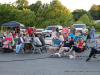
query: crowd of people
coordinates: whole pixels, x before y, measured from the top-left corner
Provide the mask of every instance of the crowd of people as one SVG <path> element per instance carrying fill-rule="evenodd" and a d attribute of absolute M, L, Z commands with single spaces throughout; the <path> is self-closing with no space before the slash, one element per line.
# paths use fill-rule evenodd
<path fill-rule="evenodd" d="M 60 32 L 58 27 L 55 27 L 53 28 L 51 33 L 47 32 L 46 34 L 42 33 L 41 35 L 37 35 L 36 32 L 37 28 L 36 30 L 35 26 L 33 27 L 33 31 L 29 26 L 26 33 L 26 31 L 22 32 L 21 33 L 19 28 L 14 28 L 16 29 L 12 32 L 14 33 L 9 32 L 9 35 L 1 34 L 0 37 L 0 44 L 2 44 L 2 40 L 6 38 L 12 38 L 12 40 L 8 42 L 10 42 L 10 46 L 11 45 L 16 37 L 18 40 L 18 42 L 16 46 L 16 51 L 15 51 L 17 55 L 19 53 L 21 48 L 24 46 L 25 46 L 27 45 L 22 45 L 27 42 L 27 43 L 29 42 L 35 42 L 35 44 L 38 48 L 39 47 L 43 47 L 41 46 L 45 45 L 45 38 L 47 37 L 51 37 L 52 43 L 49 47 L 50 55 L 50 56 L 59 55 L 57 56 L 61 57 L 61 53 L 63 53 L 67 55 L 72 52 L 74 57 L 72 58 L 75 59 L 76 59 L 76 52 L 80 52 L 79 53 L 85 50 L 86 46 L 86 42 L 88 38 L 91 41 L 89 42 L 94 42 L 95 40 L 95 29 L 93 25 L 91 29 L 89 33 L 89 31 L 84 29 L 84 26 L 82 30 L 83 31 L 76 30 L 72 24 L 70 29 L 69 30 L 65 24 L 64 27 L 61 32 Z M 86 61 L 90 60 L 91 56 L 95 54 L 98 51 L 95 51 L 99 48 L 100 50 L 100 40 L 97 40 L 96 45 L 96 46 L 91 49 L 91 52 L 88 59 Z M 51 51 L 55 50 L 54 51 L 54 52 Z M 58 52 L 56 51 L 59 50 Z M 34 44 L 34 43 L 31 43 L 33 44 Z"/>

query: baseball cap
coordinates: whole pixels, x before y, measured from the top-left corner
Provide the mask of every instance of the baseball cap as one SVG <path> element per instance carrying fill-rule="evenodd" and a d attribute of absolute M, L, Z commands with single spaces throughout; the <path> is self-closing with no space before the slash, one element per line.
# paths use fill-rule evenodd
<path fill-rule="evenodd" d="M 66 26 L 65 24 L 64 26 Z"/>

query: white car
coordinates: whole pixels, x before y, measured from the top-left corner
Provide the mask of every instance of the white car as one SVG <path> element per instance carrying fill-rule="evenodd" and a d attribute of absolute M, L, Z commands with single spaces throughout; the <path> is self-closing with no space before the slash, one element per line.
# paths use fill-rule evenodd
<path fill-rule="evenodd" d="M 43 30 L 45 29 L 37 29 L 36 34 L 40 34 L 41 35 Z"/>
<path fill-rule="evenodd" d="M 86 28 L 86 24 L 73 24 L 73 26 L 74 26 L 76 30 L 82 31 L 82 28 L 86 29 L 84 30 L 89 30 Z"/>
<path fill-rule="evenodd" d="M 56 26 L 57 25 L 53 26 L 49 26 L 43 31 L 42 31 L 45 35 L 47 32 L 51 33 L 53 28 L 56 27 L 58 27 L 59 31 L 60 32 L 61 32 L 63 27 L 58 25 Z"/>

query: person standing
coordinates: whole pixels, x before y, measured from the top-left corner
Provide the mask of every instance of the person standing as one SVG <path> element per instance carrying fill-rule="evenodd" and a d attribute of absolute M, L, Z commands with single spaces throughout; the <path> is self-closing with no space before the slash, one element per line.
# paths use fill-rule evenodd
<path fill-rule="evenodd" d="M 70 33 L 74 33 L 72 34 L 75 35 L 76 30 L 72 24 L 71 26 Z"/>
<path fill-rule="evenodd" d="M 31 33 L 32 31 L 30 27 L 27 29 L 27 33 L 29 34 L 30 37 L 31 35 Z"/>
<path fill-rule="evenodd" d="M 16 26 L 14 30 L 15 32 L 16 33 L 17 33 L 17 29 Z"/>
<path fill-rule="evenodd" d="M 37 30 L 34 25 L 33 30 L 33 34 L 35 34 Z"/>
<path fill-rule="evenodd" d="M 18 26 L 17 30 L 17 33 L 20 33 L 20 28 Z"/>
<path fill-rule="evenodd" d="M 56 33 L 56 28 L 54 28 L 52 29 L 51 38 L 54 39 L 56 38 L 57 31 Z"/>
<path fill-rule="evenodd" d="M 56 33 L 57 37 L 59 34 L 59 28 L 57 27 L 55 27 L 57 34 Z"/>
<path fill-rule="evenodd" d="M 92 42 L 95 41 L 95 30 L 94 26 L 92 26 L 91 31 L 91 36 Z"/>
<path fill-rule="evenodd" d="M 65 24 L 64 27 L 62 30 L 63 35 L 68 35 L 70 31 L 69 30 Z"/>

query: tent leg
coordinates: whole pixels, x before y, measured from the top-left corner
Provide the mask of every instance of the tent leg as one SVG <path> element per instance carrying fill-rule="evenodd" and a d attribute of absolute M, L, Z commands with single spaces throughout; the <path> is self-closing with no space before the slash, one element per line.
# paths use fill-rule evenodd
<path fill-rule="evenodd" d="M 6 28 L 6 35 L 7 33 L 7 26 Z"/>
<path fill-rule="evenodd" d="M 3 26 L 2 28 L 2 34 L 3 32 Z"/>

